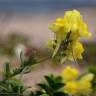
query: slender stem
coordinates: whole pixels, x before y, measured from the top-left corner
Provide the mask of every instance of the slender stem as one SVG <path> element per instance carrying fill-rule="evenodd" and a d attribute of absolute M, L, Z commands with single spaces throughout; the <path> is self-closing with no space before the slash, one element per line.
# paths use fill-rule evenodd
<path fill-rule="evenodd" d="M 13 77 L 19 74 L 24 72 L 27 67 L 27 66 L 22 69 L 23 70 L 19 69 L 22 71 L 19 71 L 15 74 L 11 75 L 11 77 Z M 40 60 L 39 60 L 34 64 L 37 64 L 45 61 L 49 59 L 51 57 L 47 57 L 45 58 L 44 58 Z M 30 67 L 33 66 L 32 64 Z"/>
<path fill-rule="evenodd" d="M 36 64 L 39 63 L 43 62 L 49 59 L 49 57 L 45 57 L 47 58 L 44 58 L 36 62 Z M 27 66 L 21 71 L 20 80 L 21 82 L 21 79 L 24 73 L 27 68 Z M 20 74 L 19 72 L 18 74 Z M 31 67 L 31 66 L 30 65 L 30 67 Z M 20 92 L 19 93 L 20 95 Z"/>
<path fill-rule="evenodd" d="M 21 82 L 21 78 L 22 78 L 24 73 L 27 68 L 27 66 L 25 67 L 24 68 L 21 72 L 21 74 L 19 73 L 17 74 L 20 74 L 20 78 L 19 78 Z M 49 57 L 42 59 L 35 63 L 40 63 L 45 61 L 49 59 Z M 19 89 L 18 94 L 20 94 L 20 86 Z M 30 65 L 30 67 L 31 67 L 31 66 Z"/>
<path fill-rule="evenodd" d="M 44 58 L 40 60 L 39 60 L 35 63 L 40 63 L 45 61 L 49 59 L 51 57 L 47 57 L 45 58 Z"/>
<path fill-rule="evenodd" d="M 22 71 L 20 75 L 19 81 L 20 80 L 21 82 L 25 69 L 27 68 L 25 67 Z M 20 90 L 21 86 L 20 84 L 18 92 L 19 96 L 20 96 L 21 92 L 21 88 Z"/>
<path fill-rule="evenodd" d="M 22 71 L 20 75 L 20 78 L 19 78 L 21 82 L 21 79 L 24 73 L 27 68 L 26 66 Z"/>

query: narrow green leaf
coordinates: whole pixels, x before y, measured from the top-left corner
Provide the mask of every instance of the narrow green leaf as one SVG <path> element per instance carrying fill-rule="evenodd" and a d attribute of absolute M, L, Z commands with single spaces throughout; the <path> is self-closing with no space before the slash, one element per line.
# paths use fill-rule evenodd
<path fill-rule="evenodd" d="M 10 77 L 11 73 L 9 62 L 8 64 L 7 62 L 4 66 L 4 79 L 8 79 Z"/>

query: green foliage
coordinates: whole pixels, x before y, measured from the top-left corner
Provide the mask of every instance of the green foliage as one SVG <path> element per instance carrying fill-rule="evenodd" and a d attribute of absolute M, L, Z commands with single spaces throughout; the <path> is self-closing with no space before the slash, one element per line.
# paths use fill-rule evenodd
<path fill-rule="evenodd" d="M 6 79 L 10 77 L 11 73 L 10 71 L 11 71 L 9 63 L 6 63 L 4 67 L 3 78 Z"/>
<path fill-rule="evenodd" d="M 94 92 L 96 96 L 96 66 L 92 65 L 90 66 L 89 67 L 89 72 L 93 73 L 94 74 L 94 78 L 93 78 L 92 82 L 93 94 Z"/>
<path fill-rule="evenodd" d="M 4 68 L 3 77 L 3 81 L 15 76 L 22 73 L 23 71 L 23 74 L 27 73 L 31 71 L 31 66 L 32 66 L 38 63 L 34 56 L 29 56 L 31 57 L 27 60 L 25 60 L 22 58 L 23 56 L 22 51 L 20 55 L 21 56 L 21 60 L 20 58 L 21 62 L 21 63 L 19 67 L 14 69 L 15 70 L 11 70 L 10 64 L 8 63 L 5 64 Z"/>
<path fill-rule="evenodd" d="M 23 96 L 23 92 L 25 92 L 27 88 L 24 88 L 26 87 L 22 85 L 24 84 L 22 84 L 20 79 L 16 79 L 18 78 L 15 76 L 20 75 L 22 75 L 26 73 L 29 73 L 31 70 L 32 66 L 38 63 L 34 56 L 30 56 L 28 60 L 24 60 L 22 52 L 21 51 L 20 58 L 21 56 L 20 60 L 22 61 L 19 67 L 13 70 L 11 69 L 13 68 L 11 68 L 9 63 L 6 63 L 4 66 L 3 76 L 1 77 L 3 77 L 1 81 L 0 82 L 0 96 L 5 94 L 5 95 L 6 96 L 6 94 L 12 94 L 10 95 L 14 94 L 16 96 Z"/>
<path fill-rule="evenodd" d="M 10 79 L 5 81 L 1 81 L 0 84 L 0 96 L 1 94 L 4 95 L 10 94 L 10 95 L 14 94 L 15 96 L 19 96 L 19 94 L 23 94 L 23 93 L 26 89 L 22 84 L 19 79 L 18 81 L 16 78 L 12 78 Z"/>
<path fill-rule="evenodd" d="M 26 90 L 30 87 L 25 87 L 22 83 L 21 81 L 22 75 L 30 72 L 33 66 L 37 64 L 46 60 L 46 57 L 45 59 L 37 60 L 36 56 L 34 55 L 33 54 L 26 59 L 24 57 L 24 53 L 23 55 L 21 51 L 20 56 L 20 66 L 14 69 L 11 68 L 10 63 L 5 63 L 4 66 L 3 74 L 2 79 L 0 82 L 0 96 L 2 95 L 3 96 L 9 95 L 9 96 L 13 95 L 12 96 L 16 95 L 14 96 L 26 96 Z M 42 91 L 37 91 L 35 94 L 31 92 L 30 95 L 27 94 L 27 96 L 40 96 L 40 95 L 43 96 L 48 96 L 47 94 L 43 94 Z M 48 77 L 46 75 L 46 81 Z M 17 77 L 18 74 L 20 78 Z M 57 85 L 58 88 L 59 84 L 58 86 L 59 82 Z M 54 87 L 55 89 L 55 84 Z"/>
<path fill-rule="evenodd" d="M 42 83 L 36 84 L 39 86 L 40 90 L 39 91 L 35 91 L 37 92 L 33 95 L 31 96 L 67 96 L 69 95 L 63 92 L 65 91 L 62 90 L 64 86 L 64 82 L 63 84 L 62 79 L 60 76 L 49 75 L 51 76 L 45 76 L 45 79 L 46 81 Z"/>
<path fill-rule="evenodd" d="M 20 54 L 21 60 L 20 58 L 21 62 L 20 67 L 15 69 L 15 71 L 14 69 L 12 75 L 11 73 L 12 76 L 17 75 L 23 72 L 23 73 L 27 73 L 30 72 L 32 67 L 30 67 L 38 63 L 35 57 L 36 56 L 30 56 L 30 59 L 29 57 L 27 61 L 22 58 L 23 57 L 22 53 Z"/>
<path fill-rule="evenodd" d="M 94 65 L 90 65 L 88 70 L 90 70 L 88 71 L 96 75 L 96 66 Z"/>

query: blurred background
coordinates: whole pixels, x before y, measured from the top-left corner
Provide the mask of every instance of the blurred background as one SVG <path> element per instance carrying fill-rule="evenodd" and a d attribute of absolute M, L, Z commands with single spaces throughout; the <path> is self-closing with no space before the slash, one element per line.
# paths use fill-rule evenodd
<path fill-rule="evenodd" d="M 14 55 L 13 57 L 15 47 L 20 44 L 22 44 L 35 50 L 36 49 L 41 54 L 45 52 L 46 52 L 46 43 L 49 39 L 53 37 L 53 35 L 48 28 L 48 24 L 52 22 L 58 17 L 63 17 L 65 11 L 70 10 L 76 9 L 80 11 L 85 21 L 88 25 L 88 29 L 91 33 L 92 31 L 92 38 L 85 39 L 87 40 L 82 39 L 82 42 L 84 42 L 85 51 L 84 56 L 84 62 L 82 62 L 86 65 L 91 64 L 96 64 L 96 0 L 0 0 L 0 64 L 1 72 L 2 74 L 2 69 L 3 63 L 5 63 L 7 61 L 11 61 L 13 66 L 17 64 L 17 60 Z M 38 79 L 36 78 L 41 78 L 44 74 L 53 72 L 58 73 L 61 69 L 63 65 L 59 65 L 59 69 L 58 66 L 58 65 L 53 67 L 53 68 L 49 65 L 50 61 L 46 61 L 42 66 L 37 67 L 38 70 L 32 70 L 35 71 L 27 75 L 24 79 L 25 82 L 30 85 L 30 83 L 34 82 L 38 82 Z M 30 78 L 30 79 L 27 78 L 31 77 Z M 9 56 L 12 55 L 11 57 Z M 36 79 L 31 79 L 34 78 Z M 42 69 L 43 67 L 43 71 Z"/>

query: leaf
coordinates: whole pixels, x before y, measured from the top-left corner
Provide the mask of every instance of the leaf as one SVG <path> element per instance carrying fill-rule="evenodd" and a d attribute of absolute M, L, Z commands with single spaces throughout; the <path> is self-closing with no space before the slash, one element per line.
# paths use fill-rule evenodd
<path fill-rule="evenodd" d="M 30 92 L 30 95 L 28 96 L 40 96 L 44 94 L 42 91 L 37 91 L 35 92 Z"/>
<path fill-rule="evenodd" d="M 62 88 L 64 87 L 64 83 L 62 81 L 62 77 L 60 76 L 48 75 L 50 76 L 44 76 L 46 81 L 43 83 L 39 83 L 38 86 L 42 89 L 40 91 L 42 92 L 43 89 L 44 93 L 45 93 L 49 96 L 68 96 L 64 94 L 66 93 L 62 92 Z"/>
<path fill-rule="evenodd" d="M 54 86 L 54 81 L 52 76 L 45 76 L 45 78 L 51 88 L 52 87 Z"/>
<path fill-rule="evenodd" d="M 51 75 L 52 76 L 45 76 L 46 81 L 47 79 L 48 84 L 52 89 L 57 90 L 63 87 L 64 87 L 64 83 L 61 82 L 61 77 L 57 77 L 59 76 L 55 77 Z"/>
<path fill-rule="evenodd" d="M 50 95 L 48 96 L 54 96 L 53 91 L 47 84 L 38 84 L 38 86 L 39 86 L 44 90 L 45 90 L 46 93 Z"/>
<path fill-rule="evenodd" d="M 60 88 L 64 87 L 64 83 L 55 83 L 55 85 L 53 87 L 54 90 L 59 90 Z"/>
<path fill-rule="evenodd" d="M 95 76 L 96 74 L 96 67 L 95 67 L 93 65 L 89 66 L 89 70 L 88 68 L 89 72 L 90 72 L 94 74 Z"/>
<path fill-rule="evenodd" d="M 57 82 L 62 82 L 62 77 L 61 76 L 57 76 L 56 79 Z"/>
<path fill-rule="evenodd" d="M 46 94 L 42 94 L 44 95 L 39 95 L 42 96 L 50 96 Z"/>
<path fill-rule="evenodd" d="M 10 66 L 9 63 L 6 63 L 4 66 L 4 77 L 3 75 L 4 79 L 5 79 L 9 78 L 11 74 Z"/>
<path fill-rule="evenodd" d="M 53 94 L 55 95 L 53 96 L 67 96 L 69 95 L 63 92 L 57 92 Z"/>

